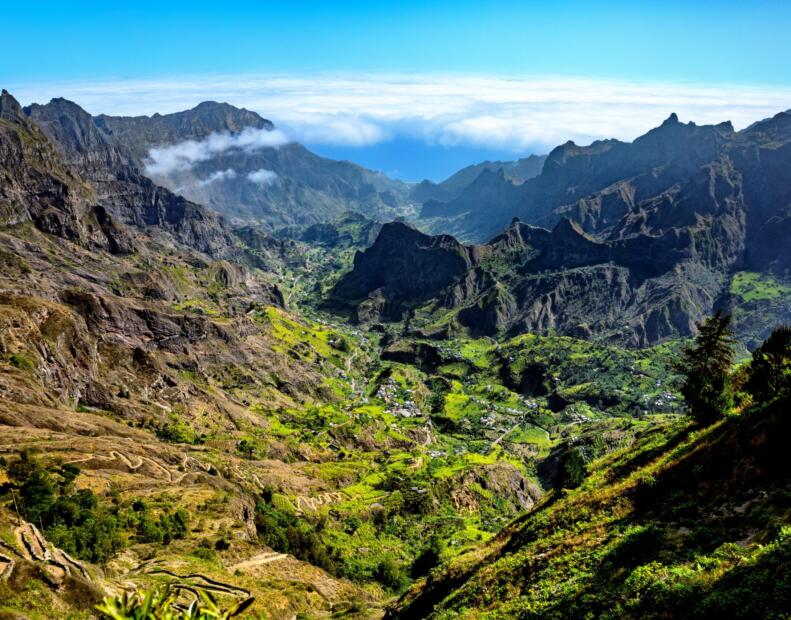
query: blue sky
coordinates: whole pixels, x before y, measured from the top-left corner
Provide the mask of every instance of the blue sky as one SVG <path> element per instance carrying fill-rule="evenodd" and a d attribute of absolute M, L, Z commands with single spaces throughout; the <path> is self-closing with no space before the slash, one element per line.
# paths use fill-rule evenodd
<path fill-rule="evenodd" d="M 94 113 L 146 113 L 173 111 L 212 97 L 257 110 L 321 153 L 346 158 L 408 178 L 441 177 L 467 159 L 511 157 L 549 148 L 565 137 L 582 141 L 612 135 L 630 140 L 674 110 L 700 123 L 731 118 L 739 125 L 791 106 L 791 2 L 617 2 L 465 2 L 369 2 L 57 2 L 0 2 L 4 52 L 0 57 L 0 83 L 26 103 L 62 95 L 72 98 Z M 617 110 L 617 116 L 629 115 L 633 122 L 618 121 L 611 109 L 625 90 L 630 104 Z M 513 87 L 541 95 L 526 100 Z M 407 98 L 398 91 L 406 81 Z M 299 83 L 282 86 L 288 78 Z M 578 109 L 576 121 L 568 110 Z"/>

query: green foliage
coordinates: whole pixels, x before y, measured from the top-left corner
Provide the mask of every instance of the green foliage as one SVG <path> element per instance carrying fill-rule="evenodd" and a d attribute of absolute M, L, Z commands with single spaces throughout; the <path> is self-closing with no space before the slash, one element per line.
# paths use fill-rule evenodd
<path fill-rule="evenodd" d="M 733 358 L 734 342 L 730 328 L 730 315 L 718 312 L 698 326 L 698 334 L 695 340 L 695 345 L 685 348 L 678 369 L 685 379 L 680 390 L 694 419 L 701 425 L 709 425 L 722 417 L 733 405 L 733 398 L 730 371 Z"/>
<path fill-rule="evenodd" d="M 21 370 L 32 371 L 36 369 L 36 365 L 35 361 L 22 352 L 18 352 L 10 355 L 9 362 L 10 360 L 11 365 Z"/>
<path fill-rule="evenodd" d="M 411 568 L 411 577 L 417 578 L 427 574 L 434 568 L 440 564 L 443 547 L 442 542 L 437 536 L 433 536 L 430 540 L 428 544 L 415 559 Z"/>
<path fill-rule="evenodd" d="M 190 517 L 188 512 L 179 508 L 169 513 L 154 514 L 149 505 L 142 498 L 132 502 L 131 511 L 125 514 L 127 525 L 133 529 L 138 542 L 149 543 L 169 544 L 173 539 L 183 539 L 188 535 Z"/>
<path fill-rule="evenodd" d="M 118 523 L 117 515 L 106 508 L 98 505 L 98 500 L 91 490 L 85 489 L 74 491 L 73 483 L 80 471 L 74 466 L 68 464 L 50 471 L 43 467 L 30 451 L 23 451 L 18 459 L 9 466 L 8 471 L 22 515 L 29 521 L 43 526 L 47 537 L 53 544 L 78 557 L 94 562 L 104 562 L 120 549 L 124 543 Z"/>
<path fill-rule="evenodd" d="M 754 398 L 755 402 L 764 403 L 788 393 L 791 389 L 791 326 L 778 326 L 761 346 L 754 351 L 748 371 L 748 375 L 745 387 Z"/>
<path fill-rule="evenodd" d="M 680 419 L 639 434 L 634 443 L 589 462 L 586 483 L 573 492 L 554 495 L 508 527 L 491 546 L 452 559 L 447 570 L 438 571 L 399 601 L 394 617 L 418 617 L 502 620 L 506 618 L 545 619 L 585 618 L 659 620 L 667 618 L 764 618 L 776 620 L 786 619 L 791 605 L 791 533 L 788 523 L 789 510 L 787 440 L 790 431 L 786 403 L 776 399 L 700 430 Z"/>
<path fill-rule="evenodd" d="M 240 440 L 237 444 L 237 450 L 248 459 L 253 458 L 255 451 L 255 446 L 252 442 L 245 438 Z"/>
<path fill-rule="evenodd" d="M 563 453 L 561 458 L 555 483 L 556 487 L 569 489 L 578 487 L 584 480 L 587 474 L 586 460 L 582 449 L 577 446 Z"/>
<path fill-rule="evenodd" d="M 490 351 L 488 367 L 495 375 L 490 378 L 490 383 L 498 383 L 518 393 L 536 400 L 556 413 L 571 403 L 584 403 L 594 409 L 609 415 L 634 416 L 653 412 L 668 413 L 678 410 L 677 396 L 671 388 L 675 375 L 672 362 L 677 352 L 679 342 L 672 342 L 645 349 L 636 350 L 563 336 L 539 336 L 527 334 L 506 341 Z M 478 356 L 471 358 L 479 369 L 475 378 L 480 382 L 486 374 L 486 369 Z"/>
<path fill-rule="evenodd" d="M 211 563 L 218 563 L 218 555 L 215 550 L 207 546 L 202 545 L 197 547 L 189 553 L 193 556 Z"/>
<path fill-rule="evenodd" d="M 204 590 L 199 590 L 200 598 L 184 610 L 177 605 L 176 591 L 167 586 L 146 591 L 139 590 L 131 593 L 125 593 L 115 597 L 108 597 L 97 607 L 101 620 L 225 620 L 238 616 L 252 604 L 254 598 L 248 598 L 226 609 L 219 605 L 212 595 Z"/>
<path fill-rule="evenodd" d="M 731 293 L 739 297 L 746 302 L 761 300 L 771 300 L 786 295 L 791 295 L 791 287 L 786 286 L 776 281 L 772 276 L 751 272 L 739 272 L 735 274 L 731 283 Z"/>
<path fill-rule="evenodd" d="M 402 566 L 397 563 L 392 557 L 386 557 L 380 561 L 374 572 L 374 578 L 388 588 L 394 591 L 398 592 L 404 589 L 408 582 L 407 576 Z"/>
<path fill-rule="evenodd" d="M 265 489 L 262 495 L 262 500 L 256 503 L 255 521 L 260 541 L 275 550 L 284 553 L 289 553 L 300 559 L 315 565 L 332 574 L 340 574 L 341 570 L 333 551 L 324 544 L 317 532 L 321 529 L 321 523 L 310 524 L 307 520 L 299 518 L 291 513 L 278 510 L 272 502 L 273 494 L 270 489 Z"/>
<path fill-rule="evenodd" d="M 28 449 L 20 453 L 20 458 L 16 461 L 12 462 L 8 468 L 8 476 L 15 485 L 18 496 L 19 507 L 26 519 L 39 524 L 43 516 L 49 514 L 57 498 L 58 486 L 48 472 Z"/>
<path fill-rule="evenodd" d="M 155 429 L 155 433 L 158 438 L 164 441 L 175 443 L 197 444 L 202 442 L 201 439 L 189 425 L 177 419 L 171 421 L 162 425 Z"/>
<path fill-rule="evenodd" d="M 52 544 L 79 558 L 98 563 L 104 563 L 125 546 L 130 535 L 139 542 L 148 543 L 167 544 L 174 539 L 184 539 L 188 534 L 190 517 L 187 511 L 177 508 L 172 511 L 155 514 L 144 500 L 135 500 L 128 509 L 117 500 L 112 505 L 102 504 L 90 489 L 74 490 L 74 482 L 79 474 L 79 469 L 71 464 L 46 469 L 30 451 L 23 451 L 18 459 L 8 466 L 10 485 L 22 516 L 34 524 L 43 526 L 45 535 Z"/>

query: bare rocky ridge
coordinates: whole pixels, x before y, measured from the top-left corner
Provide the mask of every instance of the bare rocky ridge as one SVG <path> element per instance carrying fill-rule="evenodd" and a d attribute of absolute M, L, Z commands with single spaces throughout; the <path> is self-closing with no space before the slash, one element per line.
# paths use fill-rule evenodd
<path fill-rule="evenodd" d="M 26 114 L 54 143 L 67 166 L 92 185 L 94 192 L 94 199 L 105 211 L 125 224 L 141 227 L 154 226 L 172 235 L 178 241 L 213 256 L 231 256 L 234 252 L 234 241 L 226 224 L 214 213 L 186 200 L 155 184 L 143 175 L 131 150 L 124 144 L 100 130 L 93 118 L 79 106 L 64 99 L 55 99 L 46 105 L 34 105 L 25 109 Z"/>
<path fill-rule="evenodd" d="M 127 117 L 100 115 L 95 118 L 96 126 L 105 133 L 127 147 L 137 162 L 142 163 L 147 157 L 151 147 L 171 145 L 186 140 L 201 140 L 216 132 L 239 132 L 246 128 L 273 130 L 275 124 L 244 108 L 237 108 L 226 103 L 208 101 L 200 104 L 193 109 L 166 115 L 156 114 L 149 116 Z"/>
<path fill-rule="evenodd" d="M 410 198 L 424 205 L 423 212 L 423 217 L 430 217 L 432 209 L 437 207 L 440 203 L 449 202 L 463 194 L 466 200 L 471 199 L 470 194 L 475 194 L 480 187 L 487 184 L 486 179 L 492 179 L 492 173 L 495 177 L 502 177 L 508 183 L 498 184 L 506 192 L 509 185 L 520 185 L 541 173 L 546 156 L 529 155 L 529 157 L 511 161 L 487 161 L 466 167 L 439 183 L 435 183 L 425 180 L 417 184 L 410 189 Z"/>
<path fill-rule="evenodd" d="M 487 170 L 450 203 L 426 202 L 422 214 L 438 218 L 432 225 L 479 238 L 515 215 L 529 222 L 552 226 L 549 230 L 517 221 L 482 246 L 463 246 L 445 236 L 414 242 L 415 232 L 405 226 L 388 230 L 387 244 L 376 244 L 355 260 L 355 269 L 338 283 L 333 294 L 336 300 L 363 309 L 363 317 L 395 319 L 431 300 L 433 311 L 452 310 L 459 325 L 476 335 L 554 331 L 581 336 L 593 335 L 641 346 L 692 333 L 695 323 L 715 307 L 739 302 L 727 294 L 732 274 L 742 269 L 766 273 L 782 279 L 789 277 L 789 229 L 791 202 L 791 115 L 783 113 L 736 133 L 729 123 L 704 127 L 680 123 L 674 114 L 656 129 L 629 144 L 611 140 L 581 148 L 569 142 L 549 153 L 540 175 L 518 186 Z M 477 259 L 463 269 L 437 269 L 439 276 L 428 280 L 417 275 L 433 269 L 434 256 L 424 250 L 438 242 Z M 388 269 L 387 264 L 401 265 L 409 253 L 409 269 Z M 791 315 L 790 307 L 778 319 Z"/>
<path fill-rule="evenodd" d="M 731 210 L 749 213 L 748 236 L 750 240 L 775 209 L 782 213 L 788 203 L 787 171 L 789 113 L 781 113 L 739 132 L 728 123 L 704 126 L 680 122 L 674 113 L 662 125 L 630 143 L 608 140 L 581 147 L 569 142 L 554 149 L 546 159 L 541 173 L 509 193 L 490 193 L 482 203 L 473 184 L 453 201 L 425 205 L 423 216 L 437 218 L 430 223 L 432 231 L 456 234 L 461 238 L 481 242 L 498 233 L 515 217 L 532 224 L 551 227 L 564 216 L 576 220 L 588 232 L 604 238 L 620 238 L 641 231 L 655 235 L 671 228 L 688 227 L 695 221 L 695 214 L 709 215 Z"/>
<path fill-rule="evenodd" d="M 64 163 L 54 145 L 48 140 L 39 127 L 28 120 L 17 101 L 4 89 L 0 98 L 0 167 L 3 177 L 0 186 L 0 224 L 7 226 L 21 225 L 30 222 L 43 231 L 87 245 L 122 252 L 131 251 L 131 239 L 128 231 L 100 206 L 96 203 L 95 190 Z"/>

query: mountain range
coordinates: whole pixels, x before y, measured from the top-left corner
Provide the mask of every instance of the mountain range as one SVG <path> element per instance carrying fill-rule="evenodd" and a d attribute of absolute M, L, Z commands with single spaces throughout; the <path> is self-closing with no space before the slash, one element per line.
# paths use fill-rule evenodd
<path fill-rule="evenodd" d="M 190 110 L 173 114 L 136 117 L 116 117 L 101 115 L 94 120 L 99 129 L 127 145 L 139 167 L 160 185 L 175 191 L 189 199 L 207 206 L 234 220 L 258 224 L 270 229 L 286 226 L 305 226 L 334 219 L 349 210 L 355 210 L 371 218 L 385 220 L 408 214 L 413 210 L 405 184 L 350 162 L 329 160 L 316 155 L 301 145 L 277 134 L 273 123 L 252 112 L 222 103 L 204 102 Z M 214 137 L 247 131 L 253 146 L 230 146 L 215 149 L 187 166 L 164 167 L 153 165 L 150 158 L 153 149 L 163 149 L 178 153 L 180 148 L 199 147 Z"/>
<path fill-rule="evenodd" d="M 201 591 L 241 617 L 310 618 L 706 617 L 784 617 L 790 607 L 787 444 L 790 337 L 782 327 L 759 347 L 774 324 L 790 320 L 791 114 L 784 113 L 736 133 L 728 124 L 700 127 L 671 118 L 636 141 L 560 146 L 547 156 L 472 165 L 440 183 L 403 184 L 354 165 L 318 158 L 255 113 L 210 101 L 182 113 L 132 118 L 93 116 L 65 98 L 24 108 L 4 90 L 0 96 L 0 618 L 97 617 L 97 602 L 124 606 L 168 592 L 177 606 L 205 604 Z M 678 362 L 699 320 L 727 308 L 744 360 L 727 378 L 731 389 L 716 422 L 704 429 L 688 416 Z"/>
<path fill-rule="evenodd" d="M 475 193 L 473 182 L 484 186 L 489 175 L 484 175 L 484 171 L 498 174 L 512 185 L 519 185 L 541 173 L 546 156 L 530 155 L 529 157 L 510 161 L 486 161 L 465 167 L 438 184 L 425 180 L 410 188 L 410 198 L 421 204 L 433 201 L 438 202 L 448 202 L 458 197 L 463 192 Z M 430 206 L 425 211 L 430 213 Z"/>
<path fill-rule="evenodd" d="M 432 237 L 399 223 L 386 226 L 375 244 L 355 258 L 354 268 L 333 290 L 335 300 L 355 308 L 357 318 L 398 320 L 421 307 L 431 318 L 450 311 L 453 321 L 441 321 L 445 327 L 456 325 L 474 334 L 557 332 L 587 337 L 596 336 L 640 346 L 694 333 L 695 323 L 718 306 L 737 310 L 742 329 L 760 341 L 774 322 L 791 318 L 788 303 L 772 304 L 769 298 L 759 309 L 745 304 L 733 283 L 747 277 L 786 281 L 791 265 L 787 244 L 791 230 L 791 113 L 784 112 L 736 133 L 729 123 L 707 126 L 680 123 L 675 115 L 631 144 L 609 139 L 584 148 L 568 143 L 553 150 L 543 163 L 542 173 L 516 186 L 502 174 L 485 170 L 450 202 L 426 201 L 419 222 L 430 216 L 430 229 L 446 230 L 477 239 L 493 236 L 484 245 L 464 245 L 448 235 Z"/>

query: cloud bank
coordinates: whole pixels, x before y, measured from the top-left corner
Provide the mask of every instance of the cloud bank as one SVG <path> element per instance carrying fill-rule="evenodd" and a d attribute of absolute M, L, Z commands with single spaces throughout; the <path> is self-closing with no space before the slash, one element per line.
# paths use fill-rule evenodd
<path fill-rule="evenodd" d="M 91 112 L 131 115 L 176 112 L 208 99 L 225 101 L 254 110 L 273 121 L 295 140 L 309 144 L 329 144 L 365 147 L 400 136 L 450 147 L 457 145 L 488 147 L 520 153 L 543 152 L 570 139 L 582 144 L 609 136 L 629 141 L 660 123 L 673 111 L 683 120 L 703 124 L 731 120 L 737 129 L 791 107 L 791 87 L 678 84 L 622 81 L 562 76 L 491 76 L 428 74 L 376 74 L 340 75 L 320 74 L 297 76 L 267 75 L 239 75 L 188 77 L 177 79 L 136 80 L 83 84 L 51 84 L 15 88 L 15 94 L 26 103 L 63 95 L 78 102 Z M 219 135 L 201 143 L 185 143 L 152 152 L 152 170 L 174 170 L 207 159 L 215 148 L 256 148 L 262 139 L 269 147 L 286 140 L 283 134 L 263 132 L 243 138 Z"/>
<path fill-rule="evenodd" d="M 236 179 L 237 174 L 234 170 L 229 168 L 229 169 L 214 172 L 210 174 L 208 178 L 199 181 L 199 185 L 204 186 L 218 181 L 231 180 Z"/>
<path fill-rule="evenodd" d="M 206 161 L 216 155 L 226 151 L 235 149 L 247 151 L 253 151 L 261 148 L 282 146 L 290 141 L 282 131 L 251 128 L 247 128 L 237 134 L 233 134 L 226 132 L 210 134 L 206 139 L 200 141 L 190 140 L 164 147 L 154 148 L 149 151 L 149 156 L 145 163 L 147 174 L 154 176 L 166 176 L 174 172 L 190 169 L 196 163 Z M 220 173 L 215 173 L 208 178 L 205 183 L 213 182 L 223 177 L 211 178 Z M 234 171 L 228 170 L 222 174 Z"/>
<path fill-rule="evenodd" d="M 261 185 L 270 185 L 276 181 L 278 175 L 273 171 L 265 169 L 261 169 L 248 173 L 245 178 L 252 182 Z"/>

